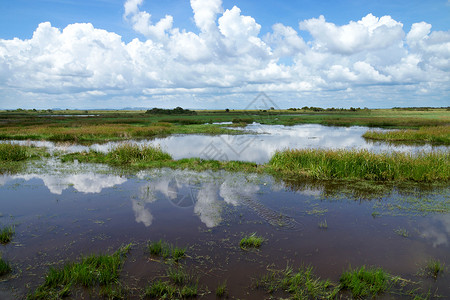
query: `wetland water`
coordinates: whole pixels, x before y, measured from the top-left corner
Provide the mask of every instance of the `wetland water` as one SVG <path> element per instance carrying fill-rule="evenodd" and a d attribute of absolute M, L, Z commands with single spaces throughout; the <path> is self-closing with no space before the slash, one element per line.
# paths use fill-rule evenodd
<path fill-rule="evenodd" d="M 276 150 L 282 150 L 288 148 L 302 149 L 307 148 L 340 149 L 367 149 L 374 152 L 393 151 L 409 152 L 442 150 L 446 151 L 449 147 L 443 146 L 419 145 L 394 145 L 381 142 L 373 142 L 365 139 L 361 136 L 370 128 L 364 127 L 335 127 L 312 124 L 291 126 L 273 125 L 263 125 L 255 123 L 241 129 L 252 134 L 238 135 L 219 135 L 215 136 L 201 135 L 173 135 L 168 137 L 149 140 L 130 141 L 134 143 L 146 145 L 159 145 L 163 151 L 170 153 L 174 159 L 197 157 L 206 159 L 247 161 L 259 163 L 264 163 L 270 160 Z M 78 152 L 93 150 L 103 152 L 107 152 L 121 142 L 112 142 L 101 144 L 84 145 L 65 143 L 58 143 L 39 141 L 14 141 L 23 144 L 29 144 L 47 148 L 51 151 Z"/>
<path fill-rule="evenodd" d="M 49 267 L 62 266 L 64 262 L 77 261 L 82 254 L 113 252 L 123 244 L 134 243 L 125 263 L 119 280 L 131 290 L 130 298 L 140 299 L 144 287 L 156 279 L 164 278 L 169 265 L 151 259 L 144 249 L 147 242 L 161 239 L 187 249 L 187 257 L 180 262 L 187 269 L 199 277 L 199 286 L 205 299 L 215 299 L 215 287 L 226 280 L 230 298 L 261 299 L 271 297 L 268 293 L 253 287 L 254 280 L 272 269 L 284 269 L 288 264 L 295 269 L 303 265 L 311 265 L 320 278 L 339 282 L 339 276 L 351 266 L 378 266 L 393 274 L 414 282 L 412 287 L 447 297 L 450 295 L 450 277 L 448 271 L 435 280 L 417 275 L 429 259 L 437 259 L 450 266 L 450 210 L 449 187 L 411 184 L 402 186 L 376 185 L 369 186 L 336 182 L 283 182 L 266 175 L 260 175 L 220 172 L 196 172 L 181 170 L 158 169 L 129 173 L 105 166 L 75 163 L 62 164 L 55 157 L 40 161 L 30 161 L 20 174 L 0 174 L 0 224 L 16 226 L 12 243 L 0 245 L 2 257 L 12 265 L 13 273 L 0 278 L 0 299 L 22 298 L 43 282 L 43 278 Z M 259 137 L 239 154 L 239 159 L 266 162 L 269 154 L 279 148 L 315 146 L 337 148 L 362 147 L 360 135 L 366 130 L 359 127 L 332 129 L 326 136 L 321 135 L 324 126 L 308 125 L 309 130 L 302 136 L 286 127 L 274 126 L 270 134 L 253 135 Z M 179 156 L 195 155 L 204 145 L 198 143 L 197 136 L 176 136 L 166 138 L 167 145 L 179 138 L 184 143 Z M 266 240 L 259 249 L 247 251 L 240 249 L 239 242 L 243 236 L 255 232 Z M 261 149 L 258 139 L 274 145 L 271 149 Z M 205 147 L 213 140 L 222 138 L 205 136 Z M 404 145 L 403 151 L 414 151 L 419 149 Z M 388 146 L 363 144 L 381 150 Z M 267 133 L 267 127 L 249 128 Z M 165 149 L 161 139 L 152 142 L 159 143 Z M 396 299 L 400 295 L 387 295 Z M 244 154 L 259 149 L 257 153 Z"/>

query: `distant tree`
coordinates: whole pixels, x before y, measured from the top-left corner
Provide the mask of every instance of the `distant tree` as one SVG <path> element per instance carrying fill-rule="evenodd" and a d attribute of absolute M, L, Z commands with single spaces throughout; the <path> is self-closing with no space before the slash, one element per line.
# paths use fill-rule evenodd
<path fill-rule="evenodd" d="M 230 110 L 227 108 L 225 111 L 228 113 Z"/>

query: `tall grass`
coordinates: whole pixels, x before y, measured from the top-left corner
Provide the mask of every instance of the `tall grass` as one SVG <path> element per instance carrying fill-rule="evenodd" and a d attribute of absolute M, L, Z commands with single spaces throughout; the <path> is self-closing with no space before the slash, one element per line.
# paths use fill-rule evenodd
<path fill-rule="evenodd" d="M 0 256 L 0 276 L 7 274 L 10 272 L 11 272 L 11 267 L 8 262 L 4 261 Z"/>
<path fill-rule="evenodd" d="M 9 243 L 12 239 L 13 235 L 15 234 L 15 230 L 14 226 L 7 226 L 5 227 L 0 229 L 0 242 L 1 244 L 5 244 Z"/>
<path fill-rule="evenodd" d="M 385 181 L 392 180 L 408 180 L 421 182 L 438 181 L 448 181 L 450 176 L 450 154 L 447 152 L 436 152 L 412 154 L 408 153 L 373 153 L 366 150 L 338 150 L 307 149 L 303 150 L 286 150 L 276 152 L 268 164 L 271 171 L 284 175 L 288 175 L 303 176 L 315 179 L 356 179 L 379 180 Z"/>
<path fill-rule="evenodd" d="M 173 158 L 167 153 L 162 151 L 160 148 L 152 146 L 138 145 L 130 143 L 125 143 L 115 148 L 107 154 L 108 160 L 113 161 L 119 164 L 126 164 L 139 162 L 146 161 L 153 161 L 170 160 Z"/>
<path fill-rule="evenodd" d="M 28 158 L 27 148 L 28 147 L 15 144 L 7 143 L 0 143 L 0 161 L 8 162 L 15 161 L 20 161 L 24 160 Z"/>
<path fill-rule="evenodd" d="M 444 144 L 450 144 L 450 126 L 421 127 L 417 130 L 410 129 L 404 130 L 385 131 L 373 130 L 368 131 L 362 135 L 363 137 L 368 139 L 390 141 L 399 141 L 422 142 L 428 142 Z"/>

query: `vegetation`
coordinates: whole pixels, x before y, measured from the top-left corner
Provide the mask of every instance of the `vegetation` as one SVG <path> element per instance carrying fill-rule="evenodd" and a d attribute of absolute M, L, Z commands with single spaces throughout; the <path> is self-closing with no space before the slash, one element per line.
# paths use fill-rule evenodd
<path fill-rule="evenodd" d="M 274 270 L 264 276 L 256 282 L 256 287 L 265 289 L 269 293 L 273 293 L 280 290 L 287 292 L 295 299 L 331 299 L 336 297 L 339 291 L 339 285 L 334 285 L 328 280 L 322 280 L 313 274 L 313 267 L 302 267 L 295 273 L 292 268 L 288 267 L 284 270 L 279 271 Z"/>
<path fill-rule="evenodd" d="M 29 157 L 27 149 L 27 148 L 28 147 L 15 144 L 7 143 L 0 143 L 0 162 L 17 161 L 21 161 L 26 159 Z"/>
<path fill-rule="evenodd" d="M 161 240 L 157 241 L 159 242 L 148 242 L 147 249 L 151 255 L 163 257 L 165 259 L 171 259 L 176 262 L 177 262 L 185 256 L 186 248 L 179 248 Z"/>
<path fill-rule="evenodd" d="M 11 273 L 11 267 L 8 262 L 4 261 L 0 256 L 0 276 L 2 276 L 9 273 L 10 271 Z"/>
<path fill-rule="evenodd" d="M 87 142 L 96 142 L 142 138 L 147 138 L 178 133 L 185 134 L 201 133 L 206 134 L 243 134 L 238 131 L 211 124 L 218 122 L 232 122 L 234 118 L 239 125 L 254 121 L 266 124 L 294 125 L 299 124 L 318 124 L 336 126 L 361 126 L 395 128 L 409 128 L 416 129 L 423 127 L 445 126 L 450 124 L 450 113 L 446 108 L 434 109 L 406 110 L 384 109 L 373 110 L 363 109 L 329 109 L 307 108 L 292 110 L 235 110 L 231 111 L 217 110 L 204 110 L 195 112 L 179 108 L 168 110 L 154 109 L 147 112 L 141 111 L 89 111 L 90 115 L 86 118 L 86 112 L 69 110 L 59 111 L 18 110 L 14 111 L 0 111 L 0 121 L 3 125 L 0 129 L 0 139 L 21 139 Z M 167 118 L 168 114 L 177 118 Z M 245 120 L 242 124 L 238 119 Z"/>
<path fill-rule="evenodd" d="M 427 260 L 426 266 L 422 269 L 420 273 L 425 276 L 427 276 L 431 277 L 436 280 L 440 274 L 441 275 L 445 270 L 445 265 L 441 262 L 439 260 L 431 259 L 428 262 Z"/>
<path fill-rule="evenodd" d="M 102 291 L 110 294 L 114 290 L 114 285 L 118 285 L 118 278 L 125 256 L 128 252 L 131 246 L 131 244 L 120 249 L 111 255 L 93 255 L 82 257 L 80 263 L 69 263 L 59 269 L 51 268 L 47 274 L 44 283 L 37 288 L 34 293 L 28 296 L 29 299 L 58 299 L 70 295 L 73 286 L 78 285 L 87 288 L 92 288 L 98 286 L 103 287 Z"/>
<path fill-rule="evenodd" d="M 380 268 L 367 268 L 363 266 L 358 269 L 348 271 L 343 273 L 340 278 L 341 285 L 342 289 L 348 289 L 352 294 L 353 298 L 358 298 L 370 296 L 374 297 L 388 290 L 393 282 L 393 280 L 390 275 Z"/>
<path fill-rule="evenodd" d="M 276 152 L 268 164 L 270 166 L 273 173 L 281 174 L 288 176 L 307 177 L 317 179 L 359 179 L 381 181 L 415 181 L 420 182 L 443 181 L 448 181 L 450 172 L 450 154 L 447 152 L 442 152 L 420 153 L 415 155 L 404 153 L 383 153 L 379 154 L 370 152 L 366 150 L 327 150 L 306 149 L 302 150 L 286 150 Z"/>
<path fill-rule="evenodd" d="M 450 126 L 448 125 L 446 126 L 422 127 L 417 130 L 412 129 L 402 130 L 385 131 L 373 130 L 368 131 L 362 136 L 368 139 L 377 140 L 389 141 L 396 142 L 400 141 L 413 142 L 428 142 L 440 144 L 450 144 Z"/>
<path fill-rule="evenodd" d="M 219 297 L 226 297 L 228 293 L 227 288 L 227 283 L 228 282 L 224 281 L 217 286 L 216 291 L 216 296 Z"/>
<path fill-rule="evenodd" d="M 256 235 L 256 233 L 252 233 L 252 234 L 241 239 L 240 243 L 240 247 L 243 249 L 254 248 L 259 248 L 264 240 L 265 239 L 261 237 Z"/>
<path fill-rule="evenodd" d="M 399 235 L 406 238 L 409 237 L 409 234 L 407 230 L 402 228 L 397 228 L 399 229 L 395 229 L 394 232 Z"/>
<path fill-rule="evenodd" d="M 149 286 L 145 290 L 145 297 L 149 298 L 168 299 L 175 299 L 196 297 L 198 294 L 198 279 L 192 276 L 187 273 L 181 268 L 174 269 L 170 268 L 167 273 L 167 275 L 170 281 L 166 281 L 158 280 L 154 282 Z"/>
<path fill-rule="evenodd" d="M 0 242 L 1 244 L 5 244 L 9 243 L 12 239 L 13 235 L 15 234 L 15 230 L 14 226 L 7 226 L 1 229 L 0 230 Z"/>

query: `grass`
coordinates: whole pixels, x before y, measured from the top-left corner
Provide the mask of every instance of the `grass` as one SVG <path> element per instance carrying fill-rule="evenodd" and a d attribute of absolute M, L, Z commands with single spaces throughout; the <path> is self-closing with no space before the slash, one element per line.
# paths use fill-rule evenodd
<path fill-rule="evenodd" d="M 259 280 L 256 283 L 256 287 L 265 289 L 269 293 L 273 293 L 280 290 L 289 293 L 293 299 L 331 299 L 336 297 L 339 291 L 339 285 L 334 284 L 328 280 L 321 280 L 320 278 L 313 274 L 313 267 L 302 267 L 295 273 L 291 267 L 287 267 L 286 269 L 281 271 L 275 270 L 265 275 Z"/>
<path fill-rule="evenodd" d="M 419 182 L 446 181 L 450 180 L 450 153 L 446 152 L 436 152 L 412 154 L 395 152 L 391 153 L 373 153 L 366 150 L 333 150 L 311 149 L 304 149 L 300 150 L 291 150 L 277 151 L 268 164 L 274 174 L 290 176 L 306 177 L 316 179 L 358 179 L 380 181 L 415 181 Z"/>
<path fill-rule="evenodd" d="M 180 260 L 185 257 L 186 249 L 187 248 L 180 248 L 171 244 L 168 243 L 161 240 L 157 241 L 159 242 L 148 242 L 147 247 L 148 252 L 152 255 L 162 257 L 165 259 L 171 259 L 176 262 Z"/>
<path fill-rule="evenodd" d="M 400 228 L 396 229 L 395 228 L 394 232 L 399 235 L 405 238 L 409 237 L 409 233 L 406 229 Z"/>
<path fill-rule="evenodd" d="M 118 146 L 109 152 L 106 156 L 108 161 L 117 163 L 118 165 L 134 163 L 142 161 L 158 161 L 171 160 L 172 158 L 170 155 L 162 151 L 160 148 L 151 146 L 141 146 L 129 143 L 125 143 Z"/>
<path fill-rule="evenodd" d="M 0 276 L 2 276 L 8 274 L 10 271 L 11 273 L 11 267 L 8 262 L 7 262 L 0 257 Z"/>
<path fill-rule="evenodd" d="M 215 293 L 217 297 L 221 298 L 222 297 L 226 297 L 228 294 L 227 286 L 227 282 L 225 281 L 221 283 L 220 282 L 216 289 Z"/>
<path fill-rule="evenodd" d="M 323 221 L 322 221 L 318 223 L 318 227 L 321 229 L 326 229 L 324 230 L 328 229 L 327 221 L 325 220 Z"/>
<path fill-rule="evenodd" d="M 397 130 L 393 131 L 387 131 L 371 130 L 366 132 L 363 136 L 365 138 L 375 140 L 379 140 L 396 142 L 400 141 L 405 142 L 429 142 L 439 144 L 450 144 L 450 125 L 444 126 L 438 126 L 422 127 L 416 130 L 414 129 Z"/>
<path fill-rule="evenodd" d="M 424 268 L 420 272 L 422 275 L 431 277 L 436 280 L 438 276 L 445 272 L 445 265 L 441 262 L 439 260 L 433 259 L 429 259 L 431 260 L 428 260 Z"/>
<path fill-rule="evenodd" d="M 12 239 L 13 235 L 15 234 L 15 230 L 14 226 L 6 226 L 0 230 L 0 242 L 1 244 L 5 244 L 9 243 Z"/>
<path fill-rule="evenodd" d="M 263 242 L 264 240 L 265 239 L 261 237 L 256 235 L 256 233 L 252 233 L 251 235 L 246 236 L 241 239 L 240 244 L 239 244 L 242 249 L 255 248 L 259 248 Z"/>
<path fill-rule="evenodd" d="M 107 294 L 116 291 L 113 286 L 118 284 L 118 277 L 125 257 L 131 246 L 131 244 L 120 249 L 111 255 L 92 255 L 82 257 L 80 262 L 76 263 L 69 263 L 60 268 L 50 268 L 45 278 L 44 283 L 37 288 L 33 294 L 28 295 L 28 299 L 57 299 L 71 295 L 72 286 L 79 285 L 86 288 L 92 288 L 98 286 L 102 288 L 102 292 Z"/>
<path fill-rule="evenodd" d="M 144 295 L 146 298 L 169 299 L 191 298 L 197 296 L 199 291 L 198 284 L 198 279 L 192 276 L 187 273 L 181 268 L 174 269 L 170 268 L 167 273 L 169 281 L 158 280 L 154 282 L 149 286 L 145 290 Z"/>
<path fill-rule="evenodd" d="M 0 143 L 0 161 L 2 162 L 21 161 L 26 160 L 29 156 L 27 149 L 28 147 L 20 145 L 8 143 Z"/>
<path fill-rule="evenodd" d="M 367 268 L 363 266 L 358 269 L 348 271 L 343 273 L 340 278 L 341 288 L 349 290 L 354 298 L 373 297 L 386 291 L 389 290 L 392 283 L 392 278 L 390 275 L 380 268 Z"/>

